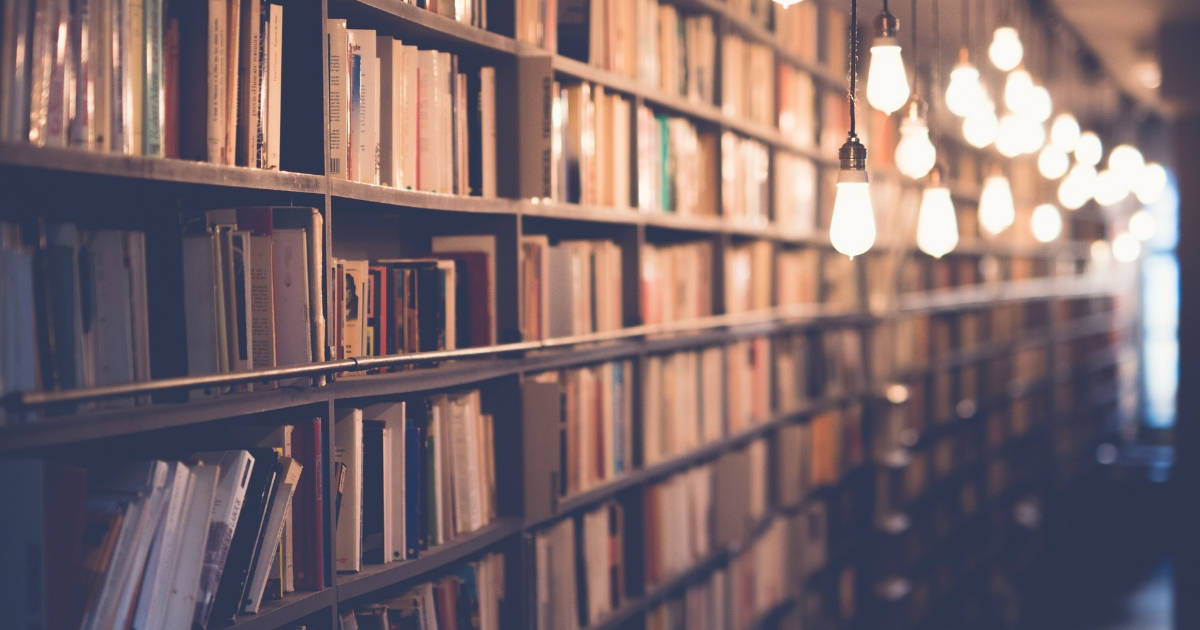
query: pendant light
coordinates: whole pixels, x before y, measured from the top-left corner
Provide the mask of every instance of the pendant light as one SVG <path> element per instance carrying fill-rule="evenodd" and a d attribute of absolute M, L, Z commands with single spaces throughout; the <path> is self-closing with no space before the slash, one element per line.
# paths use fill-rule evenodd
<path fill-rule="evenodd" d="M 1082 207 L 1092 196 L 1098 175 L 1093 166 L 1077 162 L 1070 170 L 1060 183 L 1058 191 L 1058 200 L 1063 207 L 1069 210 L 1076 210 Z"/>
<path fill-rule="evenodd" d="M 1011 112 L 1022 115 L 1030 114 L 1032 99 L 1032 94 L 1035 86 L 1031 74 L 1023 67 L 1018 67 L 1007 74 L 1003 95 L 1005 105 Z"/>
<path fill-rule="evenodd" d="M 1055 118 L 1051 128 L 1051 141 L 1056 148 L 1062 152 L 1069 153 L 1074 151 L 1080 138 L 1081 130 L 1079 123 L 1071 113 L 1062 113 Z"/>
<path fill-rule="evenodd" d="M 1149 241 L 1154 235 L 1156 231 L 1156 221 L 1153 215 L 1145 208 L 1141 208 L 1130 216 L 1128 223 L 1128 232 L 1140 241 Z"/>
<path fill-rule="evenodd" d="M 847 139 L 839 150 L 840 166 L 830 226 L 830 238 L 832 246 L 839 252 L 852 258 L 867 252 L 874 243 L 876 234 L 875 222 L 866 170 L 866 150 L 856 134 L 856 84 L 858 47 L 857 0 L 851 0 L 850 45 L 850 74 L 848 98 L 850 126 Z"/>
<path fill-rule="evenodd" d="M 918 247 L 927 254 L 936 258 L 940 258 L 955 249 L 959 238 L 956 215 L 950 191 L 942 182 L 941 167 L 936 167 L 931 170 L 928 183 L 923 192 L 919 210 L 916 239 Z"/>
<path fill-rule="evenodd" d="M 1058 238 L 1062 231 L 1063 224 L 1060 212 L 1057 207 L 1049 203 L 1043 203 L 1036 207 L 1031 216 L 1031 230 L 1036 240 L 1042 243 L 1048 243 Z"/>
<path fill-rule="evenodd" d="M 790 8 L 790 7 L 803 1 L 804 0 L 774 0 L 775 3 L 778 4 L 785 9 Z"/>
<path fill-rule="evenodd" d="M 1002 174 L 996 173 L 986 178 L 981 192 L 978 211 L 979 215 L 979 223 L 990 235 L 997 235 L 1012 225 L 1015 217 L 1014 201 L 1008 179 Z"/>
<path fill-rule="evenodd" d="M 1131 191 L 1121 174 L 1110 168 L 1099 171 L 1094 188 L 1094 198 L 1096 202 L 1104 206 L 1114 206 L 1127 198 Z"/>
<path fill-rule="evenodd" d="M 907 106 L 907 113 L 900 125 L 900 138 L 895 149 L 894 161 L 899 171 L 910 178 L 918 179 L 928 174 L 936 160 L 936 149 L 930 139 L 929 130 L 926 120 L 926 105 L 921 96 L 919 87 L 921 83 L 918 76 L 920 65 L 916 35 L 917 15 L 917 2 L 913 0 L 911 13 L 913 29 L 912 46 L 911 46 L 914 68 L 913 84 L 915 88 Z"/>
<path fill-rule="evenodd" d="M 876 20 L 877 36 L 872 43 L 870 64 L 868 69 L 867 98 L 871 106 L 890 115 L 901 108 L 908 100 L 910 92 L 907 76 L 904 66 L 901 47 L 896 36 L 899 30 L 899 20 L 888 11 L 888 2 L 883 0 L 883 10 Z"/>
<path fill-rule="evenodd" d="M 995 111 L 995 106 L 984 93 L 982 104 L 965 118 L 963 122 L 963 132 L 964 138 L 968 143 L 977 148 L 984 148 L 996 141 L 999 133 L 999 123 Z"/>
<path fill-rule="evenodd" d="M 1094 167 L 1100 163 L 1103 153 L 1103 146 L 1099 137 L 1096 133 L 1089 131 L 1081 133 L 1074 148 L 1075 155 L 1076 159 L 1079 163 Z"/>
<path fill-rule="evenodd" d="M 1109 169 L 1122 179 L 1124 186 L 1132 190 L 1138 181 L 1145 166 L 1145 161 L 1141 152 L 1133 146 L 1128 144 L 1120 144 L 1113 149 L 1109 156 L 1108 163 Z"/>
<path fill-rule="evenodd" d="M 998 135 L 995 141 L 996 148 L 1004 157 L 1013 158 L 1023 153 L 1025 144 L 1022 136 L 1024 132 L 1022 119 L 1016 113 L 1008 112 L 1000 118 Z"/>
<path fill-rule="evenodd" d="M 980 82 L 980 74 L 978 70 L 970 61 L 969 49 L 966 43 L 969 39 L 970 27 L 970 2 L 965 2 L 963 6 L 962 14 L 963 18 L 961 32 L 963 43 L 959 51 L 957 64 L 951 72 L 945 95 L 945 101 L 948 109 L 957 116 L 964 118 L 978 107 L 983 107 L 985 95 Z"/>
<path fill-rule="evenodd" d="M 1023 57 L 1024 51 L 1019 35 L 1016 29 L 1010 26 L 1002 26 L 995 30 L 992 41 L 988 50 L 989 57 L 993 65 L 998 69 L 1004 72 L 1011 71 L 1019 65 Z"/>
<path fill-rule="evenodd" d="M 1066 174 L 1069 167 L 1069 159 L 1066 153 L 1057 148 L 1053 143 L 1049 143 L 1043 148 L 1039 154 L 1037 163 L 1040 174 L 1045 178 L 1049 180 L 1056 180 L 1063 177 Z"/>
<path fill-rule="evenodd" d="M 1135 261 L 1141 254 L 1141 244 L 1133 235 L 1128 232 L 1123 232 L 1114 237 L 1111 247 L 1112 257 L 1119 262 L 1127 263 Z"/>
<path fill-rule="evenodd" d="M 1165 168 L 1160 164 L 1152 162 L 1146 164 L 1133 187 L 1139 202 L 1148 205 L 1152 205 L 1160 200 L 1168 184 L 1168 177 Z"/>

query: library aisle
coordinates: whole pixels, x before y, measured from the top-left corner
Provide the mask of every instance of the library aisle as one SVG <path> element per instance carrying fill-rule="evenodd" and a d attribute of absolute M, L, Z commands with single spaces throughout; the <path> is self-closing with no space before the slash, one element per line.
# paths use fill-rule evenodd
<path fill-rule="evenodd" d="M 1189 509 L 1200 487 L 1196 332 L 1200 237 L 1200 77 L 1194 71 L 1200 10 L 1180 0 L 3 0 L 0 34 L 0 469 L 0 626 L 44 630 L 875 630 L 1200 627 L 1200 510 Z"/>

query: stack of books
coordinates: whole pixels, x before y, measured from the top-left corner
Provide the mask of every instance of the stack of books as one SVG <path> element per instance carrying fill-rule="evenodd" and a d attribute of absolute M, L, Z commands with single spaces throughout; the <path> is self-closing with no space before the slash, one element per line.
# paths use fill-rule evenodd
<path fill-rule="evenodd" d="M 719 179 L 716 134 L 698 130 L 688 119 L 655 112 L 643 104 L 637 111 L 637 206 L 640 211 L 654 213 L 669 213 L 694 216 L 716 216 L 718 200 L 716 186 Z"/>
<path fill-rule="evenodd" d="M 536 534 L 534 538 L 536 597 L 536 628 L 550 630 L 586 628 L 601 623 L 625 601 L 625 514 L 622 505 L 614 501 L 609 501 L 582 514 L 578 519 L 567 518 Z"/>
<path fill-rule="evenodd" d="M 353 609 L 339 613 L 339 622 L 341 630 L 352 630 L 374 628 L 424 628 L 449 630 L 468 627 L 484 630 L 499 630 L 502 626 L 502 609 L 506 601 L 505 574 L 505 556 L 498 553 L 488 553 L 477 559 L 451 568 L 446 575 L 432 581 L 423 582 L 397 596 L 375 603 L 354 605 Z"/>
<path fill-rule="evenodd" d="M 722 216 L 735 223 L 759 226 L 765 226 L 770 220 L 768 179 L 769 167 L 769 152 L 767 146 L 758 141 L 726 132 L 721 135 L 722 166 L 721 175 Z"/>
<path fill-rule="evenodd" d="M 523 235 L 521 239 L 522 333 L 526 340 L 566 337 L 620 329 L 623 324 L 622 250 L 615 242 L 604 240 L 564 240 L 553 243 L 544 235 Z"/>
<path fill-rule="evenodd" d="M 688 320 L 708 316 L 713 313 L 713 300 L 712 243 L 705 241 L 660 245 L 648 243 L 643 246 L 641 277 L 642 307 L 642 321 L 646 324 L 657 324 Z"/>
<path fill-rule="evenodd" d="M 632 206 L 631 169 L 631 129 L 633 122 L 632 103 L 619 95 L 606 92 L 603 86 L 581 83 L 556 87 L 553 120 L 554 198 L 560 201 L 597 206 L 628 208 Z"/>
<path fill-rule="evenodd" d="M 704 444 L 714 442 L 726 434 L 724 418 L 723 349 L 717 345 L 702 350 L 650 355 L 644 360 L 641 381 L 643 389 L 641 427 L 641 443 L 642 465 L 649 466 L 691 451 Z"/>

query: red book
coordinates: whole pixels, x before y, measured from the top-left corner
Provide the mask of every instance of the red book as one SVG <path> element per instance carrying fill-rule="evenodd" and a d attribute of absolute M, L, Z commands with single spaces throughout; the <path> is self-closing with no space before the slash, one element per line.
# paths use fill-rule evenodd
<path fill-rule="evenodd" d="M 482 252 L 439 252 L 435 254 L 440 259 L 454 260 L 456 264 L 457 279 L 456 312 L 458 336 L 457 346 L 461 348 L 493 345 L 497 342 L 491 337 L 492 306 L 488 287 L 490 276 L 488 255 Z"/>
<path fill-rule="evenodd" d="M 324 557 L 323 548 L 324 512 L 322 494 L 323 462 L 320 418 L 315 418 L 310 421 L 296 423 L 292 439 L 292 453 L 295 460 L 304 467 L 293 497 L 292 512 L 294 539 L 294 583 L 298 590 L 314 591 L 324 588 Z"/>

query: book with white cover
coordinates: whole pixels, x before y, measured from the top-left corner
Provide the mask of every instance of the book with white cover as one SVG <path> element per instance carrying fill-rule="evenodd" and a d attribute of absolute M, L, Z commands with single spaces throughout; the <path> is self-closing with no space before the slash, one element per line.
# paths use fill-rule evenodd
<path fill-rule="evenodd" d="M 219 344 L 216 296 L 218 284 L 216 251 L 217 245 L 215 234 L 207 234 L 183 236 L 182 249 L 183 268 L 187 270 L 183 275 L 183 296 L 187 345 L 187 363 L 189 376 L 219 373 Z M 193 397 L 200 395 L 194 392 Z"/>
<path fill-rule="evenodd" d="M 272 500 L 260 540 L 258 545 L 242 611 L 255 615 L 260 609 L 266 584 L 279 547 L 285 521 L 290 512 L 290 507 L 293 494 L 302 473 L 302 465 L 290 457 L 281 457 L 278 463 L 282 472 L 276 482 L 277 486 L 272 493 Z"/>
<path fill-rule="evenodd" d="M 350 109 L 352 116 L 351 176 L 356 181 L 366 183 L 378 183 L 376 167 L 376 154 L 379 121 L 378 100 L 375 94 L 378 88 L 378 68 L 375 31 L 370 29 L 347 29 L 351 56 L 351 94 Z"/>
<path fill-rule="evenodd" d="M 342 500 L 335 536 L 336 566 L 337 571 L 359 571 L 361 567 L 361 540 L 362 522 L 361 515 L 363 410 L 356 408 L 340 412 L 334 427 L 335 461 L 346 465 L 346 470 Z"/>
<path fill-rule="evenodd" d="M 217 493 L 220 470 L 218 463 L 207 465 L 197 465 L 192 468 L 193 487 L 190 499 L 183 516 L 183 530 L 180 540 L 180 551 L 175 572 L 170 581 L 170 591 L 166 597 L 165 610 L 161 628 L 185 628 L 190 626 L 194 615 L 209 532 L 209 520 Z"/>
<path fill-rule="evenodd" d="M 379 160 L 380 184 L 399 188 L 403 179 L 403 149 L 405 129 L 404 124 L 405 112 L 403 108 L 404 86 L 404 51 L 400 41 L 384 34 L 376 37 L 377 52 L 380 65 L 379 106 L 381 111 L 379 130 Z"/>
<path fill-rule="evenodd" d="M 267 39 L 268 51 L 266 77 L 266 87 L 267 105 L 265 109 L 266 121 L 264 127 L 266 139 L 266 148 L 263 168 L 280 170 L 281 111 L 282 87 L 282 52 L 283 38 L 282 33 L 283 5 L 270 3 Z"/>
<path fill-rule="evenodd" d="M 480 109 L 481 161 L 482 186 L 481 195 L 485 198 L 493 198 L 497 196 L 497 161 L 496 88 L 495 67 L 483 67 L 479 69 L 480 83 L 479 105 Z"/>
<path fill-rule="evenodd" d="M 327 62 L 328 80 L 329 156 L 328 173 L 332 176 L 348 178 L 350 130 L 349 91 L 349 46 L 346 19 L 329 18 L 327 22 L 328 56 Z"/>
<path fill-rule="evenodd" d="M 197 593 L 195 609 L 192 619 L 195 624 L 203 627 L 207 625 L 227 558 L 230 545 L 242 508 L 251 471 L 256 460 L 247 450 L 236 450 L 208 453 L 199 453 L 193 456 L 193 460 L 220 468 L 217 487 L 208 521 L 209 532 L 205 544 L 199 589 Z"/>
<path fill-rule="evenodd" d="M 168 496 L 165 510 L 155 533 L 155 540 L 141 582 L 138 598 L 138 604 L 133 623 L 135 628 L 150 628 L 163 627 L 166 611 L 166 604 L 174 574 L 177 569 L 183 530 L 186 524 L 183 520 L 194 486 L 190 469 L 182 462 L 170 463 L 166 489 Z"/>
<path fill-rule="evenodd" d="M 273 272 L 275 319 L 276 353 L 277 365 L 284 366 L 307 363 L 312 360 L 311 345 L 298 341 L 309 339 L 310 323 L 308 246 L 306 230 L 299 228 L 276 228 L 273 233 Z M 295 340 L 290 343 L 279 340 Z"/>

